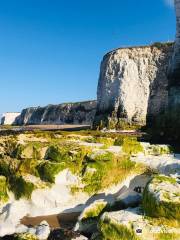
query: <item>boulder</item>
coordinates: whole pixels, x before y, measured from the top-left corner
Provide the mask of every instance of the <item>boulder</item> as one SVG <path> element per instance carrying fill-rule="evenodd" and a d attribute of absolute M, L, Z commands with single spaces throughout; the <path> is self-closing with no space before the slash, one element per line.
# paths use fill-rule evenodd
<path fill-rule="evenodd" d="M 147 184 L 151 179 L 152 178 L 151 175 L 143 174 L 139 175 L 138 175 L 133 178 L 130 182 L 129 187 L 130 189 L 135 191 L 136 192 L 140 194 L 142 194 Z"/>
<path fill-rule="evenodd" d="M 143 206 L 145 211 L 148 216 L 157 217 L 164 217 L 170 219 L 175 219 L 180 220 L 180 187 L 178 183 L 177 182 L 176 178 L 170 177 L 163 175 L 156 175 L 150 182 L 147 186 L 144 192 L 143 197 Z"/>
<path fill-rule="evenodd" d="M 97 220 L 100 215 L 104 209 L 107 205 L 107 202 L 103 200 L 96 200 L 84 209 L 84 210 L 81 214 L 78 219 L 78 221 L 74 229 L 74 231 L 78 231 L 84 233 L 90 234 L 94 233 L 97 229 Z"/>
<path fill-rule="evenodd" d="M 50 228 L 49 224 L 45 221 L 42 221 L 36 228 L 36 233 L 35 233 L 39 240 L 46 240 L 48 237 L 50 233 Z"/>
<path fill-rule="evenodd" d="M 114 209 L 118 210 L 123 209 L 130 207 L 136 207 L 141 203 L 142 197 L 140 194 L 134 191 L 129 188 L 127 188 L 118 196 L 117 197 L 115 200 L 115 202 L 111 204 L 111 208 Z"/>
<path fill-rule="evenodd" d="M 30 142 L 32 143 L 29 143 L 25 145 L 20 145 L 19 148 L 21 148 L 19 152 L 19 157 L 23 159 L 44 159 L 45 155 L 46 155 L 47 147 L 40 143 Z"/>
<path fill-rule="evenodd" d="M 161 144 L 151 144 L 146 142 L 142 142 L 141 144 L 143 147 L 145 156 L 146 155 L 157 155 L 170 154 L 171 152 L 172 151 L 170 146 L 169 145 Z"/>
<path fill-rule="evenodd" d="M 101 217 L 98 226 L 100 232 L 105 240 L 111 239 L 112 240 L 134 240 L 141 239 L 139 240 L 149 239 L 153 240 L 160 239 L 166 239 L 165 236 L 169 238 L 167 239 L 179 239 L 180 235 L 180 228 L 170 227 L 166 225 L 164 225 L 162 221 L 160 225 L 158 221 L 157 221 L 153 219 L 148 219 L 144 218 L 144 217 L 140 209 L 141 208 L 127 208 L 129 209 L 113 212 L 105 212 Z M 170 238 L 171 236 L 176 237 L 174 238 Z"/>
<path fill-rule="evenodd" d="M 18 234 L 23 233 L 29 232 L 28 231 L 28 227 L 22 224 L 18 224 L 20 225 L 16 226 L 16 233 L 20 233 Z"/>

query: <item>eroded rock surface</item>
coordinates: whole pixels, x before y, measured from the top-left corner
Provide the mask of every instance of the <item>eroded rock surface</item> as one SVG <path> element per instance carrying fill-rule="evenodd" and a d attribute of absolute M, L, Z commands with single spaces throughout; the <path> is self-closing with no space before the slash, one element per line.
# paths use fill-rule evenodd
<path fill-rule="evenodd" d="M 1 119 L 0 120 L 0 124 L 5 125 L 10 125 L 15 123 L 16 119 L 20 114 L 21 113 L 16 112 L 18 113 L 14 112 L 15 113 L 11 112 L 8 112 L 10 113 L 5 113 L 3 114 Z"/>
<path fill-rule="evenodd" d="M 165 44 L 155 45 L 149 46 L 117 49 L 105 55 L 102 61 L 98 86 L 97 97 L 97 111 L 95 119 L 95 125 L 99 125 L 102 120 L 105 126 L 110 124 L 109 128 L 117 127 L 118 124 L 121 125 L 121 120 L 132 123 L 145 124 L 147 117 L 151 118 L 158 115 L 161 112 L 167 107 L 168 95 L 167 89 L 168 81 L 166 74 L 170 58 L 172 54 L 172 44 Z"/>
<path fill-rule="evenodd" d="M 144 192 L 143 200 L 143 204 L 146 214 L 153 217 L 165 217 L 169 219 L 175 219 L 180 220 L 180 186 L 177 182 L 175 178 L 170 177 L 163 175 L 158 175 L 160 176 L 155 176 L 147 186 Z"/>
<path fill-rule="evenodd" d="M 174 50 L 171 62 L 169 68 L 169 76 L 170 82 L 169 80 L 170 86 L 180 86 L 180 80 L 179 82 L 180 76 L 180 0 L 175 0 L 174 3 L 175 3 L 176 17 L 176 37 L 175 41 Z"/>
<path fill-rule="evenodd" d="M 153 240 L 160 239 L 166 239 L 166 237 L 170 237 L 167 239 L 179 239 L 180 235 L 180 231 L 179 228 L 172 227 L 168 226 L 165 224 L 159 224 L 157 220 L 149 219 L 144 218 L 144 217 L 140 209 L 141 208 L 127 208 L 129 209 L 113 212 L 107 212 L 103 214 L 100 220 L 99 225 L 100 232 L 102 233 L 103 237 L 103 239 L 107 240 L 108 239 L 120 239 L 129 240 L 129 239 L 133 240 L 142 239 L 142 240 L 147 239 Z"/>
<path fill-rule="evenodd" d="M 71 103 L 67 103 L 56 105 L 49 105 L 45 107 L 33 107 L 22 110 L 21 115 L 16 119 L 16 123 L 17 125 L 38 124 L 86 124 L 91 125 L 93 121 L 96 110 L 96 101 L 85 101 L 87 102 Z"/>

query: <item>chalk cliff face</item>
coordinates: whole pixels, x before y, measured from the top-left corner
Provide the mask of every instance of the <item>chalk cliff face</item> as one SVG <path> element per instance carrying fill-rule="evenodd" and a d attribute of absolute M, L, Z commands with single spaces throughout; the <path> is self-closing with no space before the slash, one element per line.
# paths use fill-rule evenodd
<path fill-rule="evenodd" d="M 167 122 L 169 126 L 169 129 L 174 129 L 173 133 L 170 134 L 172 135 L 176 135 L 178 131 L 178 135 L 180 136 L 180 131 L 179 133 L 180 125 L 180 0 L 175 0 L 174 3 L 175 3 L 176 17 L 176 37 L 173 54 L 170 62 L 168 74 L 169 82 L 168 103 L 168 107 Z"/>
<path fill-rule="evenodd" d="M 144 125 L 147 121 L 166 109 L 168 102 L 168 90 L 167 92 L 168 80 L 166 74 L 170 58 L 172 54 L 173 44 L 171 43 L 162 44 L 156 43 L 155 45 L 149 46 L 129 48 L 124 48 L 115 50 L 105 55 L 102 61 L 101 66 L 97 94 L 97 109 L 94 124 L 96 126 L 103 122 L 103 126 L 107 126 L 111 122 L 110 128 L 117 126 L 123 121 L 132 124 L 139 124 Z"/>
<path fill-rule="evenodd" d="M 45 107 L 39 107 L 29 108 L 22 110 L 21 114 L 16 120 L 16 124 L 20 125 L 33 124 L 86 124 L 90 124 L 90 126 L 93 121 L 96 110 L 96 101 L 85 101 L 87 102 L 71 103 L 67 103 L 56 105 L 49 105 Z"/>
<path fill-rule="evenodd" d="M 15 123 L 16 119 L 20 114 L 21 113 L 13 112 L 8 112 L 10 113 L 5 113 L 2 115 L 1 122 L 2 125 L 10 125 Z"/>
<path fill-rule="evenodd" d="M 175 3 L 176 19 L 176 37 L 175 42 L 173 55 L 171 61 L 169 68 L 169 74 L 168 72 L 169 78 L 169 83 L 170 87 L 173 86 L 180 86 L 180 0 L 175 0 L 174 3 Z"/>

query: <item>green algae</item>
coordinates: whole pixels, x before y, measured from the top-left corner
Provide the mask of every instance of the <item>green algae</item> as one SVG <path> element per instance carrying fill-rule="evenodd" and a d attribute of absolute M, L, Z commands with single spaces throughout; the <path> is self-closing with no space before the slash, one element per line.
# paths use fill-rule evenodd
<path fill-rule="evenodd" d="M 39 240 L 37 239 L 39 238 L 34 235 L 30 233 L 22 233 L 20 234 L 15 234 L 12 238 L 12 240 Z"/>
<path fill-rule="evenodd" d="M 41 180 L 46 181 L 52 183 L 56 182 L 55 181 L 55 178 L 58 173 L 62 171 L 66 168 L 66 165 L 63 163 L 56 163 L 48 161 L 44 161 L 42 162 L 36 167 L 39 175 L 41 179 Z"/>
<path fill-rule="evenodd" d="M 180 239 L 180 234 L 170 233 L 161 233 L 156 235 L 156 239 L 154 240 L 176 240 Z"/>
<path fill-rule="evenodd" d="M 155 176 L 146 187 L 143 194 L 143 207 L 146 214 L 148 216 L 157 218 L 162 217 L 170 219 L 175 219 L 180 220 L 180 201 L 178 202 L 174 202 L 170 199 L 169 195 L 167 196 L 168 193 L 166 193 L 165 199 L 168 201 L 160 200 L 162 201 L 157 201 L 157 200 L 154 195 L 154 194 L 149 191 L 149 184 L 155 183 L 153 184 L 158 184 L 162 182 L 167 182 L 172 184 L 176 184 L 176 180 L 173 178 L 165 176 L 160 176 L 162 175 L 158 176 Z"/>
<path fill-rule="evenodd" d="M 15 197 L 17 200 L 21 198 L 30 199 L 31 197 L 32 192 L 34 191 L 36 187 L 35 186 L 33 183 L 26 181 L 25 180 L 22 176 L 18 175 L 14 175 L 10 177 L 9 182 L 9 189 L 14 193 Z"/>
<path fill-rule="evenodd" d="M 90 156 L 86 161 L 85 168 L 83 172 L 84 172 L 82 179 L 83 183 L 85 184 L 84 191 L 88 192 L 89 194 L 96 193 L 100 190 L 107 188 L 112 185 L 120 182 L 126 178 L 129 174 L 136 170 L 136 164 L 129 159 L 130 158 L 125 156 L 121 157 L 117 157 L 111 153 L 107 152 L 108 153 L 100 154 L 92 158 Z M 93 169 L 97 170 L 90 174 L 84 174 L 87 172 L 85 171 L 87 167 Z"/>
<path fill-rule="evenodd" d="M 133 230 L 128 228 L 122 224 L 118 224 L 115 222 L 114 222 L 108 218 L 106 218 L 104 219 L 99 221 L 98 227 L 103 237 L 103 240 L 138 240 L 138 238 L 135 234 Z"/>
<path fill-rule="evenodd" d="M 7 202 L 8 198 L 9 198 L 7 192 L 7 188 L 8 186 L 6 181 L 6 177 L 2 176 L 0 176 L 0 202 L 2 203 Z"/>
<path fill-rule="evenodd" d="M 118 139 L 117 137 L 114 143 L 115 146 L 122 146 L 122 150 L 126 153 L 130 155 L 140 153 L 138 152 L 143 152 L 143 150 L 144 150 L 142 145 L 138 141 L 136 137 L 119 136 Z"/>
<path fill-rule="evenodd" d="M 92 218 L 96 218 L 99 217 L 102 212 L 105 208 L 107 204 L 106 202 L 95 202 L 94 205 L 93 203 L 91 207 L 91 205 L 84 210 L 82 218 L 82 221 L 88 219 Z"/>

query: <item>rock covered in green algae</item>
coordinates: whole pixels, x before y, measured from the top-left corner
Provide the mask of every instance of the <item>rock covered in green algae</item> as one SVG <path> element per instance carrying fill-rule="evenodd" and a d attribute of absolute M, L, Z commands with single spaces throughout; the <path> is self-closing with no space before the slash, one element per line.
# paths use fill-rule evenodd
<path fill-rule="evenodd" d="M 85 208 L 80 217 L 80 220 L 84 220 L 88 218 L 91 218 L 98 217 L 104 208 L 106 207 L 107 203 L 106 201 L 102 200 L 98 200 L 96 201 L 91 204 L 86 208 Z"/>
<path fill-rule="evenodd" d="M 12 237 L 13 240 L 39 240 L 36 235 L 29 233 L 21 233 L 23 234 L 18 234 Z"/>
<path fill-rule="evenodd" d="M 111 204 L 111 208 L 114 209 L 118 210 L 123 209 L 130 207 L 135 207 L 139 206 L 140 202 L 141 204 L 142 196 L 138 193 L 129 188 L 124 188 L 123 192 L 118 196 L 117 197 L 113 203 Z"/>
<path fill-rule="evenodd" d="M 44 145 L 44 143 L 36 142 L 31 142 L 25 145 L 21 146 L 21 152 L 20 157 L 23 159 L 43 159 L 45 156 L 47 150 L 47 146 Z"/>
<path fill-rule="evenodd" d="M 163 240 L 167 238 L 161 238 L 166 235 L 170 237 L 167 239 L 175 240 L 179 239 L 180 235 L 180 229 L 157 223 L 152 219 L 145 218 L 141 212 L 140 208 L 127 208 L 129 209 L 113 212 L 105 212 L 102 216 L 99 222 L 99 230 L 102 236 L 102 240 L 110 240 L 108 239 L 115 240 L 138 240 L 136 239 L 143 240 L 147 239 L 150 240 Z"/>
<path fill-rule="evenodd" d="M 175 178 L 170 177 L 163 175 L 156 175 L 150 182 L 147 186 L 144 192 L 143 197 L 143 206 L 145 211 L 147 215 L 154 217 L 158 217 L 173 218 L 179 220 L 180 220 L 180 185 L 177 183 Z"/>
<path fill-rule="evenodd" d="M 81 214 L 78 219 L 78 221 L 74 229 L 76 231 L 82 232 L 85 233 L 91 233 L 91 234 L 97 231 L 97 224 L 98 218 L 107 205 L 107 202 L 103 200 L 96 200 L 96 201 L 92 203 L 84 209 L 84 210 Z"/>
<path fill-rule="evenodd" d="M 144 150 L 144 154 L 147 155 L 157 155 L 170 154 L 172 152 L 172 148 L 168 145 L 162 144 L 152 144 L 144 142 L 141 142 L 141 144 Z"/>
<path fill-rule="evenodd" d="M 8 201 L 7 186 L 6 177 L 2 176 L 0 176 L 0 203 L 4 203 Z"/>
<path fill-rule="evenodd" d="M 78 179 L 82 180 L 80 191 L 88 192 L 91 195 L 99 191 L 105 190 L 109 187 L 120 182 L 132 174 L 136 174 L 143 171 L 144 173 L 144 168 L 140 172 L 139 165 L 132 161 L 128 156 L 130 154 L 122 155 L 122 156 L 117 153 L 111 152 L 107 149 L 100 149 L 100 146 L 96 149 L 89 149 L 86 145 L 82 147 L 78 142 L 71 142 L 66 139 L 53 139 L 53 142 L 46 142 L 46 145 L 49 149 L 44 159 L 39 160 L 37 155 L 37 159 L 33 159 L 31 153 L 27 159 L 17 154 L 18 159 L 11 158 L 8 154 L 8 160 L 3 159 L 3 165 L 0 161 L 0 174 L 3 170 L 3 174 L 8 176 L 7 179 L 11 186 L 11 190 L 17 190 L 16 193 L 21 193 L 18 198 L 26 196 L 30 197 L 34 187 L 38 189 L 42 187 L 42 183 L 45 188 L 53 186 L 55 185 L 50 183 L 56 183 L 56 176 L 65 169 L 77 175 Z M 91 231 L 97 228 L 97 223 L 99 218 L 104 210 L 103 208 L 97 211 L 93 209 L 88 209 L 88 213 L 80 222 L 89 230 L 92 225 Z M 62 194 L 62 186 L 58 189 L 61 191 L 58 196 L 58 202 L 57 197 L 54 193 L 51 195 L 49 190 L 45 189 L 46 193 L 45 198 L 47 195 L 51 205 L 48 211 L 50 211 L 54 206 L 57 207 L 57 203 L 64 204 L 66 200 L 61 200 L 61 194 L 63 197 L 64 191 Z M 34 203 L 38 206 L 38 210 L 43 204 L 39 204 L 40 200 L 42 199 L 41 203 L 44 203 L 41 192 L 39 197 L 37 190 L 36 195 Z M 131 147 L 129 153 L 134 154 L 139 147 L 136 141 L 131 141 Z M 67 188 L 67 196 L 71 196 L 70 189 L 72 185 L 68 183 Z M 13 179 L 22 184 L 14 184 L 14 181 L 10 181 L 9 176 Z M 100 240 L 100 235 L 99 233 L 95 236 L 95 239 Z M 20 188 L 13 187 L 15 185 L 22 186 L 23 192 Z M 143 186 L 140 185 L 143 189 L 145 181 L 143 177 L 140 181 L 143 181 Z M 112 211 L 109 207 L 107 211 Z M 137 180 L 136 183 L 132 189 L 137 185 Z M 128 147 L 128 143 L 124 145 Z M 43 206 L 46 210 L 47 206 Z M 12 163 L 17 163 L 12 166 Z M 68 182 L 66 180 L 63 184 Z M 8 164 L 4 164 L 5 161 Z M 129 196 L 127 193 L 127 199 Z M 62 184 L 61 180 L 60 184 Z M 138 183 L 139 188 L 139 182 Z"/>
<path fill-rule="evenodd" d="M 17 200 L 21 198 L 31 199 L 30 198 L 32 193 L 36 188 L 35 184 L 27 179 L 21 175 L 15 175 L 11 177 L 9 181 L 10 183 L 10 190 L 14 193 L 15 197 Z"/>
<path fill-rule="evenodd" d="M 39 240 L 46 240 L 48 237 L 50 233 L 50 228 L 49 224 L 45 221 L 42 221 L 36 228 L 36 236 L 37 236 Z"/>

